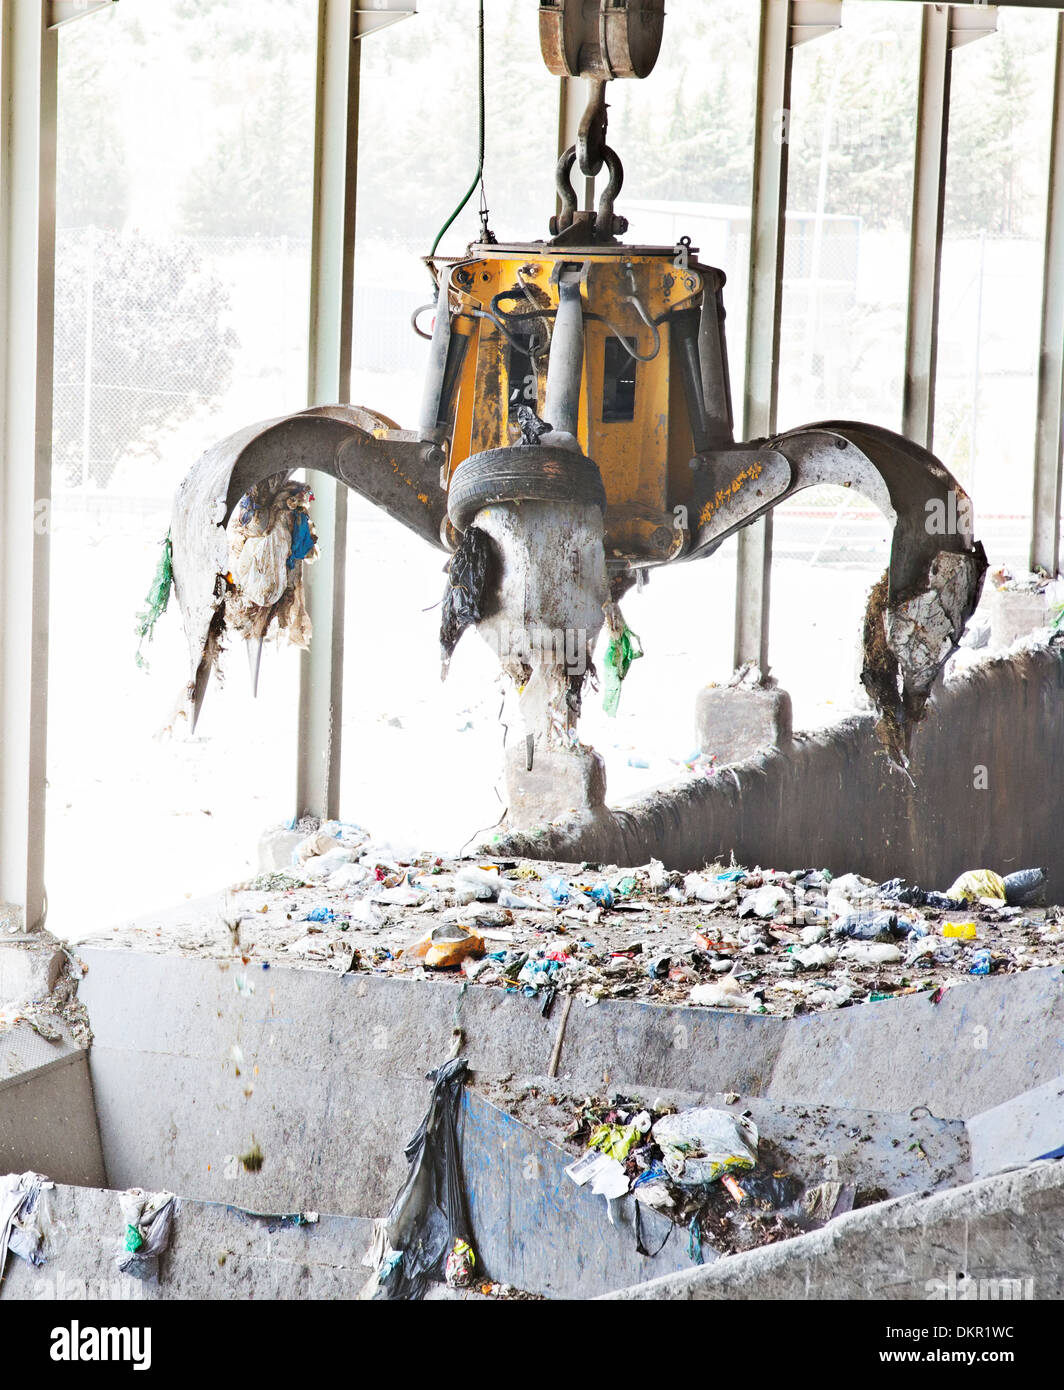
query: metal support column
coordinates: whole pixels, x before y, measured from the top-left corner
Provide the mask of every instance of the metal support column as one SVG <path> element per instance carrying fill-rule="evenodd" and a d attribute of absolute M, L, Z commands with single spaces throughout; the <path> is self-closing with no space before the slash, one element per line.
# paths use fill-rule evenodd
<path fill-rule="evenodd" d="M 758 60 L 743 415 L 743 438 L 770 436 L 775 431 L 778 376 L 792 56 L 790 0 L 762 0 Z M 767 677 L 772 527 L 771 513 L 738 533 L 734 660 L 736 668 L 752 660 Z"/>
<path fill-rule="evenodd" d="M 1031 569 L 1041 568 L 1055 576 L 1059 565 L 1060 519 L 1064 449 L 1064 13 L 1058 15 L 1055 74 L 1044 263 L 1031 542 L 1029 562 Z"/>
<path fill-rule="evenodd" d="M 44 861 L 53 346 L 57 36 L 47 25 L 51 15 L 39 0 L 2 0 L 0 39 L 0 400 L 3 416 L 0 456 L 0 909 L 1 926 L 35 929 L 45 917 Z"/>
<path fill-rule="evenodd" d="M 348 401 L 350 392 L 358 124 L 359 57 L 354 0 L 319 0 L 310 301 L 308 404 L 314 405 Z M 339 815 L 347 504 L 346 490 L 333 479 L 315 479 L 315 521 L 322 558 L 307 570 L 307 605 L 315 629 L 310 646 L 301 656 L 296 792 L 296 812 L 326 819 Z"/>
<path fill-rule="evenodd" d="M 770 437 L 776 430 L 788 159 L 790 129 L 792 56 L 794 47 L 836 31 L 841 26 L 841 0 L 762 0 L 759 36 L 743 416 L 743 438 Z M 769 636 L 772 512 L 738 533 L 734 665 L 754 662 L 766 678 L 769 672 Z"/>
<path fill-rule="evenodd" d="M 923 8 L 912 214 L 902 432 L 912 440 L 931 449 L 933 440 L 941 243 L 944 210 L 951 66 L 948 5 L 927 4 Z"/>
<path fill-rule="evenodd" d="M 996 30 L 997 12 L 996 5 L 956 6 L 927 4 L 923 5 L 912 210 L 908 309 L 902 431 L 908 438 L 930 449 L 933 445 L 942 231 L 945 201 L 952 51 Z"/>

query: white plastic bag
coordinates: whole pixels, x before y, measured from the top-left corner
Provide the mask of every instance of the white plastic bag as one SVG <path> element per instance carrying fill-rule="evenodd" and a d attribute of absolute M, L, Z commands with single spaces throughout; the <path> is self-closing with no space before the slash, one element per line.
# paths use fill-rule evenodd
<path fill-rule="evenodd" d="M 841 959 L 852 961 L 859 965 L 866 966 L 886 965 L 903 962 L 904 954 L 900 948 L 892 944 L 866 941 L 854 941 L 843 947 L 840 953 Z"/>
<path fill-rule="evenodd" d="M 662 1149 L 664 1165 L 671 1178 L 683 1187 L 702 1186 L 716 1181 L 727 1172 L 751 1170 L 756 1164 L 758 1140 L 757 1126 L 747 1117 L 712 1108 L 698 1108 L 662 1117 L 653 1126 L 652 1137 Z"/>
<path fill-rule="evenodd" d="M 282 520 L 264 535 L 248 537 L 237 555 L 232 573 L 235 584 L 245 599 L 263 606 L 269 606 L 278 601 L 284 593 L 288 578 L 287 559 L 291 549 L 291 527 Z"/>
<path fill-rule="evenodd" d="M 737 886 L 734 882 L 720 881 L 714 877 L 697 873 L 692 873 L 687 875 L 684 881 L 684 891 L 687 897 L 692 897 L 701 902 L 712 904 L 722 903 L 734 899 L 738 892 Z"/>
<path fill-rule="evenodd" d="M 496 899 L 503 884 L 498 869 L 485 870 L 475 866 L 462 866 L 455 875 L 455 888 L 460 896 L 470 892 L 475 900 L 490 901 Z"/>

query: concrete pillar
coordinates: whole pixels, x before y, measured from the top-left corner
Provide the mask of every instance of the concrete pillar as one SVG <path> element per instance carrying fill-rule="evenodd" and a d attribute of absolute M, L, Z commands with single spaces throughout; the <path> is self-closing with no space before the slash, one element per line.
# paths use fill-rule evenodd
<path fill-rule="evenodd" d="M 954 6 L 927 3 L 923 7 L 912 208 L 908 310 L 902 432 L 913 441 L 930 449 L 933 445 L 942 231 L 945 201 L 952 52 L 996 30 L 996 5 Z"/>
<path fill-rule="evenodd" d="M 763 0 L 759 40 L 756 106 L 743 423 L 743 438 L 768 437 L 775 431 L 778 378 L 792 59 L 792 6 L 789 0 Z M 771 512 L 738 533 L 734 666 L 752 662 L 767 675 L 772 521 Z"/>
<path fill-rule="evenodd" d="M 909 438 L 928 448 L 932 447 L 934 424 L 934 402 L 942 228 L 944 211 L 951 66 L 948 5 L 925 5 L 923 10 L 912 211 L 906 354 L 902 430 Z"/>
<path fill-rule="evenodd" d="M 311 258 L 308 400 L 309 406 L 349 401 L 350 389 L 358 135 L 359 45 L 356 40 L 357 8 L 353 0 L 319 0 L 317 90 L 314 163 L 314 195 Z M 333 479 L 315 478 L 315 521 L 322 558 L 306 570 L 306 600 L 315 629 L 311 645 L 301 656 L 295 815 L 310 813 L 324 819 L 339 816 L 347 513 L 347 488 Z"/>
<path fill-rule="evenodd" d="M 594 819 L 606 816 L 606 773 L 602 758 L 593 748 L 539 748 L 529 769 L 524 743 L 511 743 L 505 752 L 505 780 L 507 792 L 507 828 L 512 829 L 530 829 L 570 812 L 580 819 Z"/>
<path fill-rule="evenodd" d="M 3 0 L 0 24 L 0 398 L 3 414 L 0 442 L 0 864 L 0 931 L 39 928 L 45 916 L 44 859 L 52 410 L 57 36 L 47 25 L 51 11 L 38 0 Z"/>
<path fill-rule="evenodd" d="M 836 31 L 842 22 L 840 0 L 762 0 L 758 55 L 743 418 L 744 439 L 770 437 L 776 430 L 789 142 L 791 125 L 791 81 L 793 48 Z M 769 669 L 768 646 L 772 541 L 771 511 L 738 533 L 734 662 L 736 669 L 751 662 L 767 677 Z"/>
<path fill-rule="evenodd" d="M 1040 568 L 1055 576 L 1059 565 L 1060 519 L 1064 449 L 1064 13 L 1058 14 L 1054 94 L 1044 260 L 1043 292 L 1039 362 L 1037 420 L 1031 538 L 1029 565 L 1032 570 Z"/>
<path fill-rule="evenodd" d="M 792 708 L 790 694 L 773 686 L 759 687 L 730 686 L 708 686 L 699 692 L 696 702 L 696 738 L 698 747 L 704 755 L 715 755 L 721 766 L 743 761 L 767 747 L 790 748 L 792 741 Z"/>

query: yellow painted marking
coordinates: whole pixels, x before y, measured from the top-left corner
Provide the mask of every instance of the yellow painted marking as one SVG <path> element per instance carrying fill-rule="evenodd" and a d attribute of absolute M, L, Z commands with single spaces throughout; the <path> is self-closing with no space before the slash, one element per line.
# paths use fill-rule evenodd
<path fill-rule="evenodd" d="M 714 514 L 726 501 L 739 492 L 747 482 L 756 481 L 761 475 L 763 471 L 763 464 L 755 462 L 744 469 L 734 477 L 730 484 L 716 492 L 714 498 L 707 500 L 700 513 L 700 525 L 706 525 Z"/>

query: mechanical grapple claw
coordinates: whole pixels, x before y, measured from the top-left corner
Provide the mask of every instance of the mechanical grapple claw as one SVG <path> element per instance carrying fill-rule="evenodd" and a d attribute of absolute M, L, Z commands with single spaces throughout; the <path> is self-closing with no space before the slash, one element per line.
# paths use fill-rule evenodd
<path fill-rule="evenodd" d="M 199 716 L 210 676 L 219 659 L 226 628 L 226 599 L 240 589 L 233 577 L 229 522 L 241 499 L 248 498 L 258 512 L 269 513 L 297 469 L 316 471 L 335 478 L 387 510 L 389 514 L 437 547 L 445 548 L 439 534 L 446 518 L 446 500 L 438 482 L 443 453 L 435 442 L 420 443 L 398 429 L 387 418 L 355 406 L 332 406 L 312 409 L 243 428 L 206 451 L 182 483 L 176 496 L 172 525 L 174 585 L 189 645 L 191 665 L 188 693 L 193 728 Z M 245 633 L 257 648 L 251 659 L 253 683 L 257 688 L 258 655 L 265 632 Z"/>
<path fill-rule="evenodd" d="M 541 34 L 550 70 L 592 81 L 591 102 L 578 145 L 565 152 L 557 167 L 562 206 L 550 241 L 504 245 L 488 239 L 438 270 L 436 312 L 418 428 L 405 432 L 383 417 L 349 405 L 322 407 L 251 426 L 208 450 L 179 489 L 172 531 L 174 579 L 191 651 L 189 694 L 195 719 L 241 589 L 226 525 L 238 505 L 273 517 L 297 468 L 323 471 L 371 500 L 451 558 L 441 637 L 446 662 L 465 626 L 477 626 L 520 691 L 529 749 L 574 747 L 581 689 L 606 614 L 612 632 L 625 631 L 617 604 L 638 573 L 710 555 L 729 536 L 802 488 L 828 483 L 862 492 L 894 525 L 889 569 L 871 597 L 865 622 L 863 682 L 880 715 L 880 734 L 893 763 L 906 767 L 913 727 L 977 603 L 986 566 L 966 495 L 936 457 L 895 433 L 859 422 L 827 421 L 752 442 L 734 441 L 723 305 L 724 274 L 700 261 L 687 239 L 672 247 L 621 245 L 615 238 L 627 225 L 612 212 L 624 172 L 607 144 L 603 83 L 614 76 L 643 76 L 654 66 L 664 0 L 600 0 L 599 5 L 556 0 L 541 9 Z M 576 162 L 586 175 L 605 167 L 610 178 L 595 212 L 578 210 L 570 176 Z M 258 645 L 275 611 L 262 604 L 247 635 Z M 296 563 L 296 521 L 291 521 L 291 560 Z"/>

